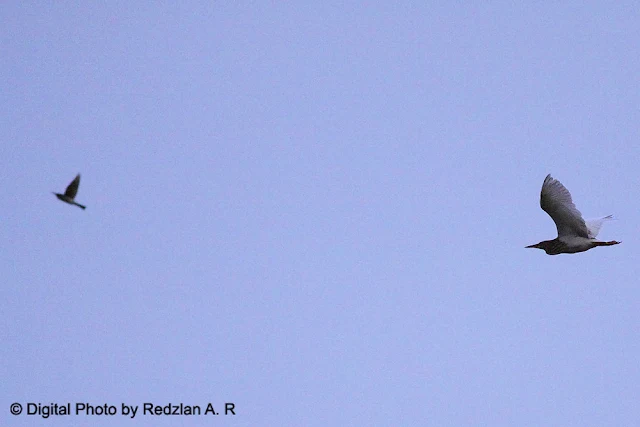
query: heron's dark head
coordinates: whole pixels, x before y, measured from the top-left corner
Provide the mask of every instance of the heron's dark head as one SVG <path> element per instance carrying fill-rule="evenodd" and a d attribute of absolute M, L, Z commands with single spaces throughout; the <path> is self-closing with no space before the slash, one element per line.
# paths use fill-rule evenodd
<path fill-rule="evenodd" d="M 544 250 L 548 255 L 554 255 L 562 253 L 562 246 L 557 238 L 553 240 L 543 241 L 539 243 L 532 245 L 527 246 L 524 248 L 536 248 Z"/>

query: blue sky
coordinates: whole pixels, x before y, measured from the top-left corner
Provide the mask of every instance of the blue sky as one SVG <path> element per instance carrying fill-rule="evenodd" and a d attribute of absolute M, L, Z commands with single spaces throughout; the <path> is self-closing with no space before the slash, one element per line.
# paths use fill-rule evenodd
<path fill-rule="evenodd" d="M 13 2 L 1 6 L 0 50 L 2 54 L 0 150 L 4 201 L 0 206 L 2 252 L 0 410 L 2 425 L 150 425 L 324 426 L 328 425 L 531 426 L 637 426 L 640 422 L 640 360 L 638 299 L 639 133 L 640 14 L 635 5 L 610 3 L 406 2 L 397 3 L 139 2 L 32 4 Z M 556 236 L 554 223 L 539 207 L 540 186 L 549 172 L 567 187 L 585 218 L 613 214 L 618 220 L 606 224 L 599 237 L 624 243 L 575 255 L 550 256 L 523 247 Z M 237 416 L 197 417 L 62 417 L 12 416 L 11 402 L 119 404 L 236 404 Z M 87 211 L 59 202 L 50 192 L 62 192 L 77 172 L 83 175 L 77 198 Z"/>

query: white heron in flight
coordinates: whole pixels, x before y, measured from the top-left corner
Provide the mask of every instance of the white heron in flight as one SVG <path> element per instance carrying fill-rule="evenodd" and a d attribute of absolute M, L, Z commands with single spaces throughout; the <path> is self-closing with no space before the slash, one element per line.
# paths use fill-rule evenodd
<path fill-rule="evenodd" d="M 576 253 L 585 251 L 598 246 L 609 246 L 621 243 L 617 241 L 601 241 L 595 239 L 604 221 L 612 219 L 611 215 L 597 219 L 585 221 L 575 206 L 568 190 L 557 180 L 547 174 L 542 187 L 540 201 L 541 208 L 554 220 L 559 235 L 556 239 L 544 241 L 525 247 L 543 249 L 549 255 L 555 255 L 563 253 Z"/>
<path fill-rule="evenodd" d="M 83 209 L 83 211 L 87 207 L 78 203 L 74 200 L 77 193 L 80 181 L 80 173 L 74 179 L 67 187 L 64 194 L 57 193 L 53 192 L 56 196 L 60 200 L 65 202 L 79 207 Z"/>

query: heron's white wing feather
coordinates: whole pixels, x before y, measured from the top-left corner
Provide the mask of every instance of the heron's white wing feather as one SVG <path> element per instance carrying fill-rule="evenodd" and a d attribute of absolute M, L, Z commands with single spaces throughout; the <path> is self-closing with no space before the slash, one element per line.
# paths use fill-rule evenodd
<path fill-rule="evenodd" d="M 586 238 L 590 238 L 588 230 L 582 215 L 573 203 L 570 193 L 560 182 L 551 177 L 551 175 L 547 175 L 542 186 L 540 204 L 542 209 L 549 214 L 556 224 L 559 237 L 570 236 L 577 236 Z"/>
<path fill-rule="evenodd" d="M 605 221 L 613 219 L 613 215 L 609 215 L 604 217 L 596 219 L 590 219 L 585 221 L 588 232 L 588 238 L 595 238 L 598 234 L 602 226 Z"/>

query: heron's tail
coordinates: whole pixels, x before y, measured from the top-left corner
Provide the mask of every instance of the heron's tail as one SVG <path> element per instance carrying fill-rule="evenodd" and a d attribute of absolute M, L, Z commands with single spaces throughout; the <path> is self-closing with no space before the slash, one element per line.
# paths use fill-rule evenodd
<path fill-rule="evenodd" d="M 609 215 L 601 218 L 586 220 L 585 223 L 587 227 L 588 231 L 588 238 L 595 238 L 598 234 L 604 222 L 613 219 L 613 215 Z"/>

